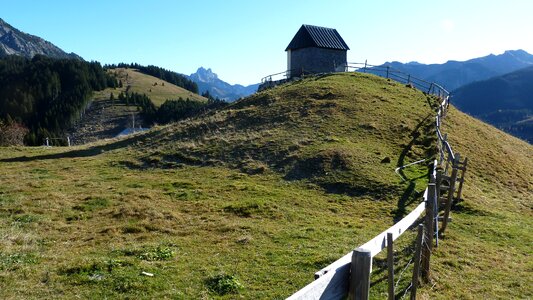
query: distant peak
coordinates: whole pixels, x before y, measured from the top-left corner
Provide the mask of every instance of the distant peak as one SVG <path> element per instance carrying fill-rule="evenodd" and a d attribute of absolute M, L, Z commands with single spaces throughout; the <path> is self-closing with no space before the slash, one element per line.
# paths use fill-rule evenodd
<path fill-rule="evenodd" d="M 198 72 L 211 72 L 211 68 L 209 68 L 207 69 L 202 66 L 198 68 L 197 71 Z"/>
<path fill-rule="evenodd" d="M 210 82 L 216 79 L 218 79 L 218 75 L 211 70 L 211 68 L 207 68 L 201 67 L 197 69 L 196 73 L 192 74 L 191 73 L 191 77 L 195 77 L 199 80 L 205 82 Z"/>
<path fill-rule="evenodd" d="M 532 55 L 530 54 L 524 50 L 520 49 L 516 50 L 508 50 L 504 52 L 504 55 L 509 55 L 517 57 L 527 57 Z"/>
<path fill-rule="evenodd" d="M 81 59 L 80 56 L 68 54 L 48 41 L 36 36 L 22 32 L 0 18 L 0 50 L 0 56 L 11 55 L 17 55 L 29 58 L 31 58 L 38 54 L 44 55 L 49 57 L 58 58 L 72 58 Z"/>
<path fill-rule="evenodd" d="M 503 53 L 506 54 L 528 54 L 527 52 L 521 49 L 516 49 L 518 50 L 507 50 Z"/>

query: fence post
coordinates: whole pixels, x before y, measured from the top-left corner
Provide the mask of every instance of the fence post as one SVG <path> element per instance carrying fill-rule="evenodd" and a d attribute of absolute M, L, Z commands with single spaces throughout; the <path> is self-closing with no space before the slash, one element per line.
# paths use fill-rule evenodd
<path fill-rule="evenodd" d="M 447 143 L 448 136 L 447 138 L 447 133 L 445 133 L 443 137 L 442 143 L 444 150 L 444 152 L 448 154 L 447 155 L 445 158 L 446 162 L 445 160 L 444 174 L 448 174 L 448 167 L 450 155 L 450 153 L 447 153 Z"/>
<path fill-rule="evenodd" d="M 370 250 L 362 249 L 363 248 L 358 248 L 353 251 L 351 265 L 351 274 L 350 283 L 349 300 L 368 300 L 369 298 L 370 281 L 371 261 L 372 259 Z"/>
<path fill-rule="evenodd" d="M 424 233 L 424 226 L 423 224 L 419 224 L 418 228 L 418 232 L 416 244 L 416 250 L 414 260 L 414 266 L 412 280 L 412 284 L 410 298 L 411 300 L 415 300 L 416 298 L 416 293 L 418 285 L 418 280 L 420 269 L 420 262 L 421 250 Z"/>
<path fill-rule="evenodd" d="M 455 190 L 455 184 L 457 179 L 458 167 L 457 169 L 458 163 L 459 160 L 460 162 L 460 154 L 456 152 L 455 159 L 453 162 L 452 169 L 452 173 L 450 178 L 449 187 L 447 198 L 446 206 L 443 218 L 443 222 L 441 230 L 441 234 L 444 234 L 446 228 L 448 223 L 448 220 L 454 196 Z"/>
<path fill-rule="evenodd" d="M 363 69 L 363 73 L 366 73 L 367 64 L 367 60 L 365 60 L 365 64 Z"/>
<path fill-rule="evenodd" d="M 430 94 L 432 89 L 433 89 L 433 85 L 435 84 L 431 83 L 429 89 L 428 90 L 428 94 Z"/>
<path fill-rule="evenodd" d="M 46 146 L 49 147 L 49 139 L 50 138 L 46 137 Z"/>
<path fill-rule="evenodd" d="M 468 161 L 468 158 L 465 158 L 464 162 L 462 164 L 461 173 L 458 190 L 456 199 L 459 201 L 461 200 L 461 197 L 464 180 L 466 170 Z"/>
<path fill-rule="evenodd" d="M 389 232 L 388 234 L 387 232 L 387 253 L 388 275 L 388 299 L 390 300 L 394 300 L 395 296 L 394 279 L 394 262 L 393 241 L 393 234 Z"/>
<path fill-rule="evenodd" d="M 425 282 L 429 282 L 430 274 L 430 259 L 433 245 L 434 227 L 433 223 L 435 219 L 434 208 L 436 200 L 436 186 L 435 182 L 430 182 L 428 185 L 428 189 L 426 206 L 425 225 L 425 243 L 426 247 L 423 248 L 422 261 L 422 277 Z M 431 181 L 434 181 L 434 178 L 431 178 Z"/>
<path fill-rule="evenodd" d="M 69 136 L 67 136 L 67 142 L 69 148 L 71 145 L 71 141 Z"/>
<path fill-rule="evenodd" d="M 440 204 L 441 195 L 442 173 L 442 168 L 438 166 L 436 173 L 436 195 L 434 211 L 434 224 L 436 242 L 435 246 L 438 247 L 439 237 L 439 229 L 438 216 Z"/>
<path fill-rule="evenodd" d="M 389 72 L 390 66 L 387 66 L 386 78 L 388 79 L 389 77 Z"/>
<path fill-rule="evenodd" d="M 409 73 L 408 76 L 407 84 L 410 84 L 411 81 L 410 80 L 411 75 Z"/>

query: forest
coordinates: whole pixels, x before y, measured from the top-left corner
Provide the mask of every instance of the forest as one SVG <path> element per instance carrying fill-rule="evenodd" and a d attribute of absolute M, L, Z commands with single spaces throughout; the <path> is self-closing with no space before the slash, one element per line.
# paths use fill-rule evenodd
<path fill-rule="evenodd" d="M 228 104 L 226 102 L 218 99 L 208 98 L 208 102 L 202 102 L 194 100 L 179 98 L 174 100 L 172 99 L 166 100 L 158 109 L 153 103 L 148 96 L 144 94 L 132 93 L 120 93 L 118 96 L 118 101 L 126 105 L 134 105 L 139 107 L 143 120 L 149 125 L 156 124 L 165 124 L 177 121 L 213 109 L 222 107 Z"/>
<path fill-rule="evenodd" d="M 79 119 L 80 115 L 90 99 L 92 92 L 102 90 L 108 87 L 117 87 L 117 80 L 106 72 L 98 62 L 88 62 L 72 59 L 53 59 L 38 54 L 31 59 L 18 56 L 8 56 L 0 60 L 0 125 L 6 133 L 8 128 L 24 128 L 19 133 L 28 132 L 23 135 L 25 145 L 42 145 L 45 137 L 57 137 Z M 16 144 L 21 144 L 19 140 Z"/>

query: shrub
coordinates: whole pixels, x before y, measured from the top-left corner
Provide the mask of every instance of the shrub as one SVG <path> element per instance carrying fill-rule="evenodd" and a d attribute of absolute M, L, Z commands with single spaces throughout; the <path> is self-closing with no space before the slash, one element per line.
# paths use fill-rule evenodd
<path fill-rule="evenodd" d="M 209 290 L 219 295 L 223 295 L 233 293 L 238 293 L 243 287 L 241 283 L 237 279 L 235 276 L 227 274 L 218 274 L 207 279 L 206 284 Z"/>
<path fill-rule="evenodd" d="M 0 146 L 20 146 L 24 145 L 24 139 L 25 135 L 30 131 L 21 124 L 18 123 L 4 124 L 0 122 Z"/>

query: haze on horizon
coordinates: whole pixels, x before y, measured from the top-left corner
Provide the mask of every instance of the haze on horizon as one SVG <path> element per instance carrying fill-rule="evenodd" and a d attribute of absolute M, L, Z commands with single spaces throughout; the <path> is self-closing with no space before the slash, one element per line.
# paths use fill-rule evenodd
<path fill-rule="evenodd" d="M 170 0 L 142 1 L 108 1 L 74 2 L 62 0 L 41 1 L 21 0 L 5 2 L 0 17 L 13 26 L 25 32 L 42 37 L 68 52 L 75 52 L 87 60 L 95 60 L 105 64 L 124 62 L 135 62 L 146 65 L 151 64 L 189 75 L 201 66 L 210 68 L 227 82 L 247 85 L 258 82 L 264 76 L 286 70 L 286 57 L 285 48 L 301 25 L 308 24 L 336 28 L 349 46 L 348 61 L 380 64 L 389 61 L 432 63 L 443 63 L 449 60 L 466 60 L 491 54 L 500 54 L 507 50 L 522 49 L 533 54 L 533 40 L 524 38 L 524 33 L 533 32 L 533 23 L 528 20 L 533 7 L 533 2 L 524 0 L 492 1 L 448 1 L 446 5 L 430 4 L 420 0 L 405 2 L 378 0 L 371 3 L 343 0 L 333 2 L 296 0 L 288 2 L 276 0 L 267 2 L 237 1 L 197 1 L 184 3 Z"/>

